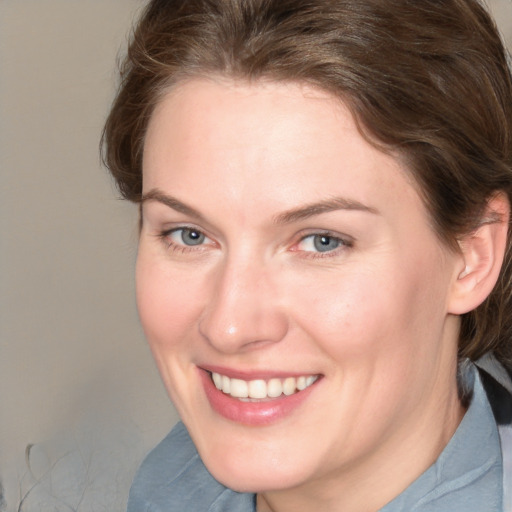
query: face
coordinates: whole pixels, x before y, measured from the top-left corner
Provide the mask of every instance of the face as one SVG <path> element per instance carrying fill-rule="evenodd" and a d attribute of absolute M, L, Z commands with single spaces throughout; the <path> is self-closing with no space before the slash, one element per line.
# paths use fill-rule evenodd
<path fill-rule="evenodd" d="M 408 451 L 437 432 L 435 408 L 447 402 L 450 389 L 454 388 L 457 324 L 447 311 L 459 259 L 438 240 L 417 192 L 399 158 L 378 151 L 361 137 L 346 106 L 325 92 L 297 84 L 269 83 L 243 84 L 220 80 L 190 80 L 165 95 L 150 121 L 144 152 L 142 226 L 137 266 L 137 296 L 141 320 L 163 380 L 207 467 L 221 482 L 237 490 L 258 491 L 301 487 L 357 474 Z"/>

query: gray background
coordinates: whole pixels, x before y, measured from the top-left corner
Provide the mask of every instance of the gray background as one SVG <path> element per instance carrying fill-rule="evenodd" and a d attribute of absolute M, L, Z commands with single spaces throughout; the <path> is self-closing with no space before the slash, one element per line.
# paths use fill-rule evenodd
<path fill-rule="evenodd" d="M 100 132 L 114 91 L 116 55 L 125 42 L 132 19 L 143 3 L 135 0 L 0 0 L 0 479 L 4 487 L 0 510 L 22 511 L 123 511 L 131 478 L 144 453 L 165 434 L 177 419 L 161 384 L 139 326 L 135 308 L 133 274 L 137 240 L 135 207 L 119 200 L 107 174 L 99 165 L 98 148 Z M 490 3 L 508 42 L 512 46 L 512 1 L 496 0 Z"/>

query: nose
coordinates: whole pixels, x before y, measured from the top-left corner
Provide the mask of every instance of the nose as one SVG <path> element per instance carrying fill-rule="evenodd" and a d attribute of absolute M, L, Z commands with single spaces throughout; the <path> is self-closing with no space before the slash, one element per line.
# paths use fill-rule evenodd
<path fill-rule="evenodd" d="M 216 273 L 209 296 L 210 302 L 206 304 L 199 322 L 199 332 L 218 351 L 231 354 L 255 349 L 282 340 L 288 331 L 288 321 L 283 307 L 279 303 L 277 284 L 272 278 L 272 272 L 266 267 L 264 262 L 257 262 L 248 258 L 243 262 L 227 261 Z"/>

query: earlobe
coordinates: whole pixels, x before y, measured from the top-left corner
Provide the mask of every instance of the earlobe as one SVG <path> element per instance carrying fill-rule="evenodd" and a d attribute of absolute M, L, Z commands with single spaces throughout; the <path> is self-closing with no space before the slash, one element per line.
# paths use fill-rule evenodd
<path fill-rule="evenodd" d="M 478 307 L 492 291 L 498 279 L 503 261 L 506 248 L 510 213 L 510 205 L 506 195 L 500 192 L 490 198 L 485 209 L 481 225 L 474 231 L 459 241 L 461 256 L 461 266 L 457 269 L 449 304 L 449 313 L 458 315 L 466 313 Z"/>

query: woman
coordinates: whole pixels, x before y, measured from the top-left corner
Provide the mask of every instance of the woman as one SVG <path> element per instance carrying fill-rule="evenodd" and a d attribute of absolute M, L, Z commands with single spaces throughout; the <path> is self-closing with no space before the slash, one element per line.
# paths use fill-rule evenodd
<path fill-rule="evenodd" d="M 507 366 L 512 365 L 509 224 L 512 190 L 512 82 L 503 47 L 492 21 L 477 0 L 179 0 L 150 2 L 134 34 L 124 66 L 122 84 L 105 129 L 105 160 L 125 198 L 140 204 L 141 224 L 137 271 L 137 298 L 141 320 L 165 385 L 183 421 L 144 461 L 132 488 L 128 510 L 345 511 L 501 511 L 505 508 L 503 456 L 498 425 L 511 419 L 500 408 L 494 416 L 482 382 L 494 402 L 509 403 Z M 485 355 L 504 386 L 472 363 Z"/>

